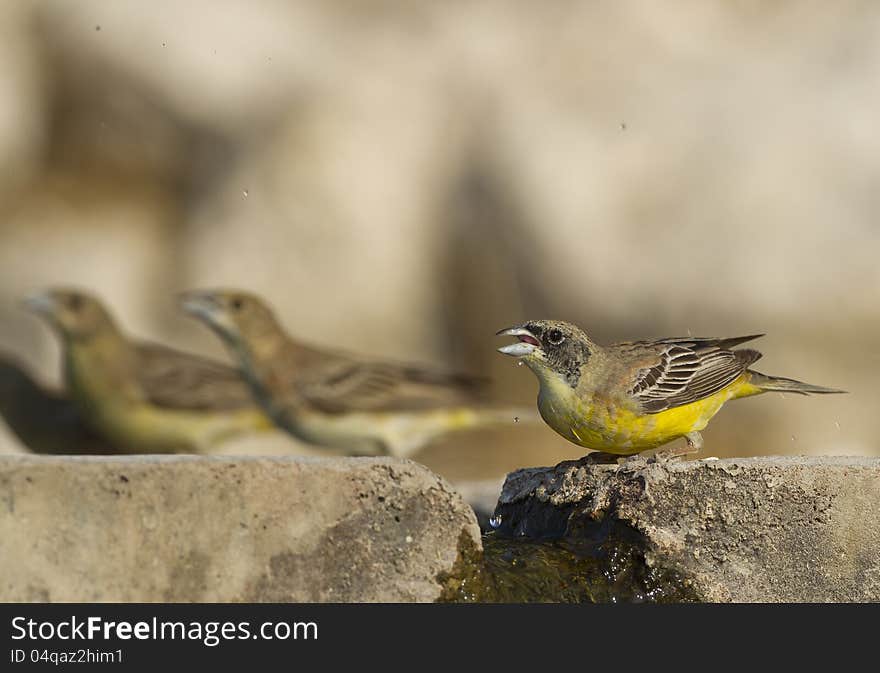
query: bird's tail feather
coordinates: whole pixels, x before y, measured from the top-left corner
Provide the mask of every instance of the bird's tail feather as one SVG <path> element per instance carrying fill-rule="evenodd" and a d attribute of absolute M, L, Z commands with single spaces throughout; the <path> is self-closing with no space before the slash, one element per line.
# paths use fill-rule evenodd
<path fill-rule="evenodd" d="M 392 456 L 405 458 L 409 457 L 437 438 L 451 433 L 485 427 L 494 427 L 537 422 L 541 420 L 535 408 L 526 408 L 491 406 L 475 406 L 452 409 L 443 409 L 421 414 L 414 414 L 399 418 L 396 428 L 384 441 L 385 453 Z"/>
<path fill-rule="evenodd" d="M 540 417 L 534 407 L 527 408 L 523 407 L 498 407 L 484 406 L 475 408 L 476 415 L 481 423 L 491 424 L 495 423 L 506 424 L 510 424 L 516 422 L 526 422 L 541 421 Z"/>
<path fill-rule="evenodd" d="M 769 376 L 752 370 L 750 370 L 751 376 L 749 382 L 758 388 L 763 392 L 783 392 L 801 394 L 805 395 L 810 394 L 829 394 L 846 393 L 847 391 L 820 386 L 815 385 L 784 377 Z"/>

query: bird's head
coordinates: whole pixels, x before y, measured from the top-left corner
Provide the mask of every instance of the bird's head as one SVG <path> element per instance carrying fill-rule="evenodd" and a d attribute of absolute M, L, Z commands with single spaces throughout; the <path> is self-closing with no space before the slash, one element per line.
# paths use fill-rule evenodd
<path fill-rule="evenodd" d="M 541 379 L 556 374 L 565 379 L 573 388 L 579 380 L 581 367 L 588 362 L 593 353 L 595 346 L 581 329 L 567 322 L 554 320 L 534 320 L 515 327 L 500 330 L 496 335 L 515 336 L 519 341 L 497 349 L 501 353 L 522 359 Z"/>
<path fill-rule="evenodd" d="M 180 295 L 180 305 L 183 310 L 204 323 L 209 327 L 229 345 L 236 346 L 274 336 L 281 332 L 272 310 L 258 297 L 248 292 L 237 290 L 212 289 L 188 291 Z"/>
<path fill-rule="evenodd" d="M 113 328 L 114 324 L 110 314 L 96 297 L 80 290 L 68 288 L 50 288 L 50 289 L 30 295 L 23 300 L 24 307 L 46 320 L 64 339 L 77 340 L 87 339 L 108 328 Z"/>

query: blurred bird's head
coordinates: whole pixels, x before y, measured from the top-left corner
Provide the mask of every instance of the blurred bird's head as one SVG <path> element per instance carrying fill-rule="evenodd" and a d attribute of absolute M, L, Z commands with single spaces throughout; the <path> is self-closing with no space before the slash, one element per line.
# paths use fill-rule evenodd
<path fill-rule="evenodd" d="M 512 336 L 518 338 L 517 342 L 497 349 L 501 353 L 519 358 L 542 379 L 546 379 L 555 373 L 573 387 L 579 380 L 581 367 L 589 361 L 595 346 L 580 328 L 564 321 L 550 320 L 534 320 L 515 327 L 500 330 L 497 335 Z"/>
<path fill-rule="evenodd" d="M 213 289 L 188 291 L 180 295 L 180 306 L 186 312 L 206 324 L 228 345 L 238 348 L 244 345 L 258 347 L 261 341 L 275 338 L 282 333 L 273 311 L 258 297 L 246 291 Z"/>
<path fill-rule="evenodd" d="M 97 298 L 83 291 L 69 288 L 53 288 L 27 296 L 23 302 L 24 307 L 46 320 L 65 340 L 85 340 L 109 328 L 115 329 L 113 320 L 108 312 Z"/>

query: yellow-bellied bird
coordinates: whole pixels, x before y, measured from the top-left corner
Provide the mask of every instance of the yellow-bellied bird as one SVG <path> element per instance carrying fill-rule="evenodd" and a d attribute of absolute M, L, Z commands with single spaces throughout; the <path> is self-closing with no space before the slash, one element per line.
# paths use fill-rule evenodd
<path fill-rule="evenodd" d="M 497 334 L 516 337 L 518 342 L 499 348 L 500 353 L 519 358 L 533 371 L 539 381 L 538 409 L 545 422 L 556 432 L 577 445 L 612 455 L 595 455 L 596 460 L 607 460 L 616 455 L 631 455 L 660 446 L 679 437 L 685 436 L 689 449 L 669 455 L 682 455 L 699 451 L 703 443 L 700 433 L 727 400 L 773 391 L 807 394 L 839 393 L 843 391 L 813 385 L 787 378 L 768 376 L 748 368 L 762 356 L 758 351 L 749 349 L 732 350 L 735 346 L 763 335 L 726 338 L 676 338 L 620 343 L 608 346 L 597 345 L 577 326 L 557 320 L 538 320 L 502 330 Z"/>
<path fill-rule="evenodd" d="M 255 295 L 235 290 L 213 290 L 188 292 L 180 298 L 184 310 L 206 323 L 218 335 L 237 359 L 257 399 L 277 425 L 299 439 L 352 454 L 409 456 L 434 439 L 450 432 L 489 425 L 511 424 L 519 417 L 529 421 L 536 416 L 514 409 L 482 405 L 475 396 L 482 381 L 467 376 L 451 374 L 420 366 L 366 359 L 306 345 L 292 339 L 282 328 L 271 309 Z"/>
<path fill-rule="evenodd" d="M 89 427 L 122 451 L 136 453 L 204 452 L 212 446 L 236 435 L 270 429 L 273 425 L 253 401 L 247 386 L 236 369 L 217 362 L 155 344 L 134 342 L 121 331 L 105 307 L 93 296 L 78 290 L 57 287 L 25 299 L 26 307 L 43 317 L 56 332 L 61 342 L 64 379 L 68 394 Z"/>

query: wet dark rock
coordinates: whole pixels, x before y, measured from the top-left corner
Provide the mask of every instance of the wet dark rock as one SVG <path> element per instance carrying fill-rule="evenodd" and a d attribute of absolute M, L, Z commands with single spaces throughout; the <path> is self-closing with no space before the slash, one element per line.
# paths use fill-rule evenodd
<path fill-rule="evenodd" d="M 619 465 L 590 465 L 585 460 L 565 462 L 555 467 L 520 470 L 509 475 L 494 515 L 501 520 L 496 534 L 509 538 L 578 540 L 595 536 L 600 529 L 613 536 L 630 531 L 647 567 L 672 572 L 701 601 L 880 601 L 880 459 L 852 457 L 766 457 L 758 458 L 659 463 L 638 459 Z"/>

